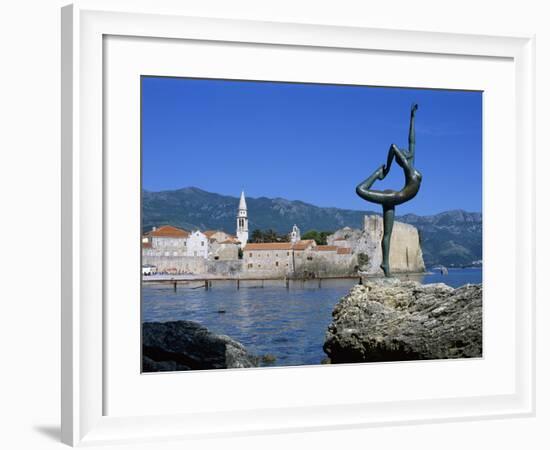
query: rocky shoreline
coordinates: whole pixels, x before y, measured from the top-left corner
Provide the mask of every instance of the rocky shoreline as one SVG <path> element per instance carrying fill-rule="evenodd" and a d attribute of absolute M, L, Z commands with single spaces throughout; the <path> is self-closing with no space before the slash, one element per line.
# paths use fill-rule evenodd
<path fill-rule="evenodd" d="M 444 284 L 423 284 L 413 281 L 401 281 L 395 278 L 362 278 L 362 284 L 354 286 L 335 306 L 332 313 L 332 321 L 326 333 L 323 348 L 328 358 L 322 362 L 331 364 L 482 357 L 482 285 L 469 284 L 455 289 Z M 197 370 L 263 367 L 276 365 L 276 356 L 268 354 L 261 356 L 253 355 L 239 342 L 225 335 L 218 335 L 196 322 L 182 320 L 166 322 L 147 322 L 142 324 L 143 372 Z"/>
<path fill-rule="evenodd" d="M 169 322 L 146 322 L 142 324 L 143 372 L 198 370 L 258 367 L 259 359 L 249 353 L 242 344 L 227 336 L 215 334 L 196 322 L 182 320 Z"/>
<path fill-rule="evenodd" d="M 413 281 L 401 281 L 392 278 L 374 280 L 364 279 L 363 284 L 353 287 L 348 295 L 342 298 L 334 308 L 332 322 L 329 326 L 323 348 L 332 363 L 374 362 L 482 357 L 482 285 L 468 285 L 455 289 L 441 283 L 424 285 Z"/>

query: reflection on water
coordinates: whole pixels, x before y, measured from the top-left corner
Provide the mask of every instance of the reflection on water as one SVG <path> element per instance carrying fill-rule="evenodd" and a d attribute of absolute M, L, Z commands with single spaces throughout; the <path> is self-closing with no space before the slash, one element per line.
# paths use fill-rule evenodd
<path fill-rule="evenodd" d="M 156 284 L 145 284 L 142 289 L 142 305 L 143 321 L 193 320 L 203 325 L 215 333 L 228 335 L 245 345 L 251 353 L 258 355 L 272 355 L 276 357 L 275 365 L 301 365 L 319 364 L 326 356 L 322 349 L 326 330 L 331 320 L 331 314 L 335 304 L 357 282 L 353 280 L 323 280 L 320 289 L 318 281 L 291 282 L 288 290 L 282 281 L 267 281 L 263 282 L 251 281 L 241 281 L 239 290 L 234 281 L 213 281 L 211 290 L 200 289 L 201 283 L 191 282 L 186 285 L 178 285 L 176 292 L 170 285 Z M 481 269 L 450 269 L 447 276 L 435 274 L 401 276 L 425 283 L 443 282 L 455 287 L 468 283 L 481 283 Z"/>

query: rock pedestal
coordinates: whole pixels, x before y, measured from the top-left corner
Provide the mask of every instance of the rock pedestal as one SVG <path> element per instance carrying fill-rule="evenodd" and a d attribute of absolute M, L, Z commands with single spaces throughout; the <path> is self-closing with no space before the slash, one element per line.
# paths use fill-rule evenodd
<path fill-rule="evenodd" d="M 365 281 L 364 285 L 358 285 L 351 289 L 350 293 L 339 301 L 333 312 L 333 320 L 327 331 L 324 349 L 332 363 L 373 362 L 478 357 L 482 357 L 482 285 L 468 285 L 455 289 L 441 283 L 424 285 L 413 281 L 402 282 L 394 278 Z"/>

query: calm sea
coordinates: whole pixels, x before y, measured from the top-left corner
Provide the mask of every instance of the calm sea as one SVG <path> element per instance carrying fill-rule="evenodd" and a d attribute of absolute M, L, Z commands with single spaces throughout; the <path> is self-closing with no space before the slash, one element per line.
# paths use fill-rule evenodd
<path fill-rule="evenodd" d="M 143 321 L 193 320 L 203 325 L 215 333 L 228 335 L 245 345 L 250 352 L 259 356 L 268 355 L 276 357 L 274 366 L 319 364 L 326 356 L 322 349 L 326 330 L 331 320 L 331 314 L 335 304 L 355 284 L 357 280 L 323 280 L 320 289 L 318 281 L 292 282 L 288 290 L 281 281 L 266 282 L 242 282 L 238 291 L 235 282 L 213 281 L 212 288 L 208 290 L 201 288 L 199 283 L 191 283 L 186 286 L 178 286 L 176 292 L 171 286 L 159 284 L 144 285 L 142 292 Z M 482 271 L 478 268 L 463 269 L 449 269 L 449 275 L 431 274 L 403 277 L 427 283 L 443 282 L 455 288 L 468 283 L 481 283 Z"/>

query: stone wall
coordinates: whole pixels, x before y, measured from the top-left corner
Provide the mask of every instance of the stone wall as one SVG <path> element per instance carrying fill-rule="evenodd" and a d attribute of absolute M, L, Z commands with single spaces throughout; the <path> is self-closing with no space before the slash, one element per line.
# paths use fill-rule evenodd
<path fill-rule="evenodd" d="M 367 215 L 364 219 L 364 226 L 363 230 L 352 229 L 347 227 L 337 231 L 328 237 L 327 241 L 329 245 L 342 245 L 341 239 L 345 239 L 351 247 L 353 252 L 357 257 L 357 262 L 363 272 L 380 275 L 384 272 L 379 267 L 382 261 L 381 239 L 383 234 L 383 220 L 381 216 Z M 394 224 L 390 247 L 390 264 L 392 272 L 424 272 L 425 269 L 418 231 L 414 226 L 396 221 Z"/>
<path fill-rule="evenodd" d="M 142 259 L 142 264 L 154 265 L 159 273 L 165 272 L 183 274 L 195 274 L 200 275 L 202 274 L 217 275 L 221 277 L 227 276 L 231 277 L 241 274 L 243 269 L 243 260 L 208 260 L 202 257 L 184 256 L 175 257 L 171 256 L 160 256 L 143 254 Z"/>
<path fill-rule="evenodd" d="M 242 274 L 243 268 L 243 260 L 207 260 L 206 263 L 206 273 L 223 277 L 226 276 L 232 277 L 237 276 Z"/>
<path fill-rule="evenodd" d="M 215 259 L 222 260 L 237 260 L 239 256 L 239 247 L 237 244 L 229 243 L 219 243 L 215 241 L 210 243 L 210 257 Z"/>
<path fill-rule="evenodd" d="M 185 256 L 165 256 L 150 254 L 144 251 L 142 257 L 142 265 L 154 265 L 159 273 L 166 272 L 175 272 L 183 274 L 186 273 L 203 274 L 207 272 L 207 260 L 201 257 Z"/>
<path fill-rule="evenodd" d="M 304 252 L 295 258 L 295 271 L 294 275 L 299 278 L 304 277 L 306 278 L 312 274 L 318 277 L 328 277 L 351 276 L 357 273 L 357 260 L 356 255 L 348 254 L 338 254 L 334 251 L 320 252 L 315 250 L 310 252 Z"/>

